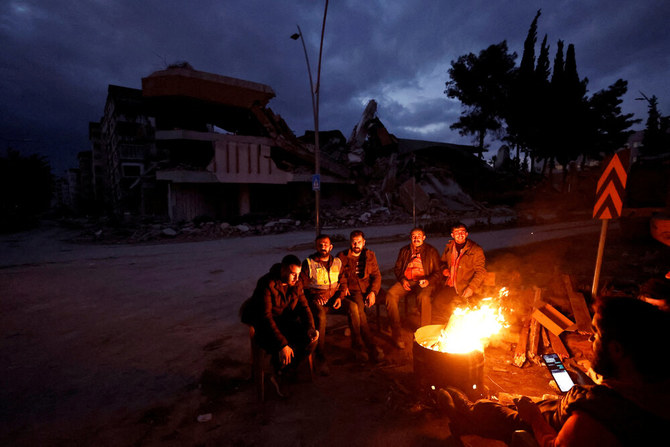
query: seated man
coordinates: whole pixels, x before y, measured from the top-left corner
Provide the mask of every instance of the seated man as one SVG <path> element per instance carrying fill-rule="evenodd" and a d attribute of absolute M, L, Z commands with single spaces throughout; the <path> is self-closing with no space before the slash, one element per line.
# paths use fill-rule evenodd
<path fill-rule="evenodd" d="M 463 392 L 455 389 L 440 390 L 438 396 L 449 415 L 452 432 L 459 434 L 473 433 L 509 443 L 515 430 L 532 431 L 540 446 L 614 446 L 661 445 L 666 434 L 666 428 L 670 422 L 670 408 L 667 403 L 670 398 L 670 351 L 668 347 L 670 315 L 643 301 L 625 297 L 604 298 L 599 304 L 593 319 L 593 370 L 602 376 L 601 384 L 575 385 L 559 399 L 541 401 L 536 404 L 526 397 L 519 398 L 516 407 L 506 407 L 490 400 L 469 401 Z"/>
<path fill-rule="evenodd" d="M 375 362 L 384 358 L 383 350 L 376 344 L 369 327 L 366 312 L 366 308 L 374 305 L 381 288 L 381 275 L 375 253 L 365 247 L 365 240 L 364 233 L 359 230 L 353 230 L 350 235 L 350 248 L 342 251 L 337 256 L 342 262 L 344 275 L 347 287 L 343 295 L 346 300 L 351 302 L 350 323 L 352 334 L 352 346 L 363 361 L 368 358 L 367 349 Z"/>
<path fill-rule="evenodd" d="M 441 258 L 443 273 L 445 280 L 445 286 L 436 298 L 436 304 L 441 310 L 440 323 L 446 323 L 454 307 L 468 303 L 470 298 L 479 290 L 486 276 L 485 257 L 482 247 L 467 237 L 469 236 L 465 223 L 458 222 L 451 227 L 451 240 L 447 243 Z"/>
<path fill-rule="evenodd" d="M 280 378 L 288 367 L 295 368 L 300 362 L 314 351 L 319 334 L 315 328 L 314 321 L 299 280 L 301 261 L 294 255 L 286 255 L 280 264 L 273 265 L 268 273 L 259 279 L 252 296 L 244 302 L 240 310 L 241 319 L 243 323 L 253 326 L 255 330 L 255 338 L 260 347 L 271 355 L 275 374 L 271 380 L 277 388 L 278 393 L 282 395 Z"/>
<path fill-rule="evenodd" d="M 329 236 L 320 233 L 315 239 L 316 252 L 307 257 L 303 262 L 300 278 L 303 285 L 306 297 L 320 335 L 319 341 L 315 351 L 318 369 L 322 375 L 329 375 L 329 369 L 325 354 L 325 336 L 327 320 L 326 319 L 327 313 L 338 310 L 348 313 L 350 318 L 351 307 L 348 302 L 343 302 L 341 298 L 342 293 L 346 287 L 346 279 L 342 277 L 342 260 L 331 255 L 333 247 Z"/>
<path fill-rule="evenodd" d="M 391 326 L 393 340 L 397 348 L 404 349 L 405 343 L 401 340 L 400 321 L 398 307 L 399 300 L 413 291 L 418 291 L 417 302 L 421 315 L 420 320 L 422 326 L 431 324 L 432 293 L 438 285 L 441 274 L 439 252 L 429 244 L 425 243 L 426 235 L 422 228 L 413 228 L 410 234 L 410 244 L 401 248 L 394 267 L 394 271 L 397 281 L 389 290 L 386 296 L 386 304 Z"/>

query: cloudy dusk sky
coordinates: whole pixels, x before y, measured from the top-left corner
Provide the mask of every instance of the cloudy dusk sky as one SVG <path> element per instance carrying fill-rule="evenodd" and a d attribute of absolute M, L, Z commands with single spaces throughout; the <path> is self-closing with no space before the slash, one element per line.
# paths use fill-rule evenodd
<path fill-rule="evenodd" d="M 76 164 L 76 153 L 90 148 L 87 123 L 102 119 L 108 84 L 141 89 L 141 78 L 177 62 L 189 62 L 195 69 L 270 85 L 277 95 L 268 106 L 282 117 L 298 136 L 313 128 L 308 76 L 302 44 L 289 38 L 301 26 L 315 78 L 325 1 L 299 0 L 221 0 L 217 1 L 135 0 L 28 0 L 3 0 L 0 7 L 0 153 L 10 146 L 25 154 L 38 153 L 48 157 L 57 176 Z M 552 1 L 356 0 L 330 0 L 327 12 L 321 78 L 320 130 L 339 129 L 347 138 L 370 98 L 378 102 L 378 115 L 389 131 L 399 137 L 468 144 L 472 142 L 449 129 L 461 113 L 460 102 L 448 99 L 444 93 L 451 61 L 505 40 L 520 62 L 527 30 L 538 9 L 543 11 L 538 23 L 538 45 L 547 34 L 552 62 L 558 39 L 575 46 L 579 76 L 588 78 L 588 96 L 622 78 L 629 83 L 622 110 L 644 120 L 636 129 L 643 129 L 647 102 L 636 100 L 641 94 L 658 96 L 661 114 L 670 116 L 670 36 L 666 29 L 670 20 L 670 4 L 667 0 L 609 1 L 557 0 Z M 502 143 L 490 141 L 492 152 Z"/>

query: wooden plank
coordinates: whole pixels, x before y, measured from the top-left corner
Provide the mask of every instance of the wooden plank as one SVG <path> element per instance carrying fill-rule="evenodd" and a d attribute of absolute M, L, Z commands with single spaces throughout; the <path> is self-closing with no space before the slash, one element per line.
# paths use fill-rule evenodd
<path fill-rule="evenodd" d="M 530 328 L 530 322 L 531 318 L 529 316 L 526 320 L 520 332 L 514 355 L 513 364 L 518 367 L 522 367 L 526 360 L 526 355 L 528 339 L 528 336 Z"/>
<path fill-rule="evenodd" d="M 565 359 L 571 356 L 569 354 L 567 349 L 559 336 L 549 332 L 549 338 L 554 352 L 560 356 L 563 361 Z"/>
<path fill-rule="evenodd" d="M 541 363 L 538 353 L 538 350 L 540 338 L 540 331 L 542 327 L 538 321 L 533 317 L 529 329 L 529 338 L 527 351 L 529 360 L 537 364 Z"/>
<path fill-rule="evenodd" d="M 551 332 L 557 335 L 566 330 L 572 330 L 575 326 L 575 324 L 554 307 L 547 303 L 540 308 L 534 310 L 532 317 L 536 318 L 539 322 Z"/>
<path fill-rule="evenodd" d="M 582 332 L 591 332 L 591 323 L 592 317 L 583 295 L 583 294 L 576 292 L 573 288 L 572 282 L 569 275 L 563 275 L 563 279 L 565 286 L 571 305 L 576 325 L 576 330 Z"/>
<path fill-rule="evenodd" d="M 549 337 L 549 332 L 545 327 L 541 327 L 541 335 L 543 350 L 543 352 L 548 352 L 549 348 L 551 347 L 551 343 Z"/>

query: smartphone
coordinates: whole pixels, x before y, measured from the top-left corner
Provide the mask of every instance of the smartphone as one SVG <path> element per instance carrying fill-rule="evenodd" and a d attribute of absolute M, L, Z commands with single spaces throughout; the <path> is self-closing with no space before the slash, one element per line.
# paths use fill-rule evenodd
<path fill-rule="evenodd" d="M 542 356 L 546 366 L 551 374 L 561 392 L 568 392 L 574 385 L 574 383 L 558 355 L 554 353 L 550 354 L 545 354 Z"/>

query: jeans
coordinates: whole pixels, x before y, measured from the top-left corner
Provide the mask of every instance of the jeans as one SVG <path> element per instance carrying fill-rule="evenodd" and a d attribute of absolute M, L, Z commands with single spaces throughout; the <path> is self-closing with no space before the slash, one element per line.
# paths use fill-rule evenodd
<path fill-rule="evenodd" d="M 376 345 L 372 336 L 367 319 L 365 301 L 362 292 L 358 290 L 350 290 L 350 295 L 345 298 L 345 299 L 350 307 L 349 315 L 349 323 L 352 334 L 352 346 L 355 348 L 372 348 Z"/>
<path fill-rule="evenodd" d="M 346 313 L 351 321 L 351 308 L 356 307 L 351 305 L 351 301 L 345 299 L 341 299 L 341 307 L 338 309 L 333 309 L 329 302 L 328 305 L 324 306 L 318 303 L 316 299 L 309 300 L 309 305 L 315 321 L 315 325 L 319 333 L 318 343 L 315 351 L 317 358 L 321 359 L 325 358 L 325 340 L 327 320 L 327 314 L 330 313 L 342 314 Z"/>
<path fill-rule="evenodd" d="M 390 320 L 393 337 L 396 338 L 400 336 L 400 320 L 398 306 L 399 300 L 404 297 L 413 292 L 417 292 L 417 304 L 421 314 L 420 318 L 421 326 L 423 326 L 431 324 L 432 318 L 431 312 L 432 310 L 431 297 L 434 287 L 432 284 L 422 289 L 417 283 L 413 283 L 410 291 L 405 290 L 400 282 L 396 282 L 388 291 L 386 295 L 386 303 L 388 315 Z"/>

